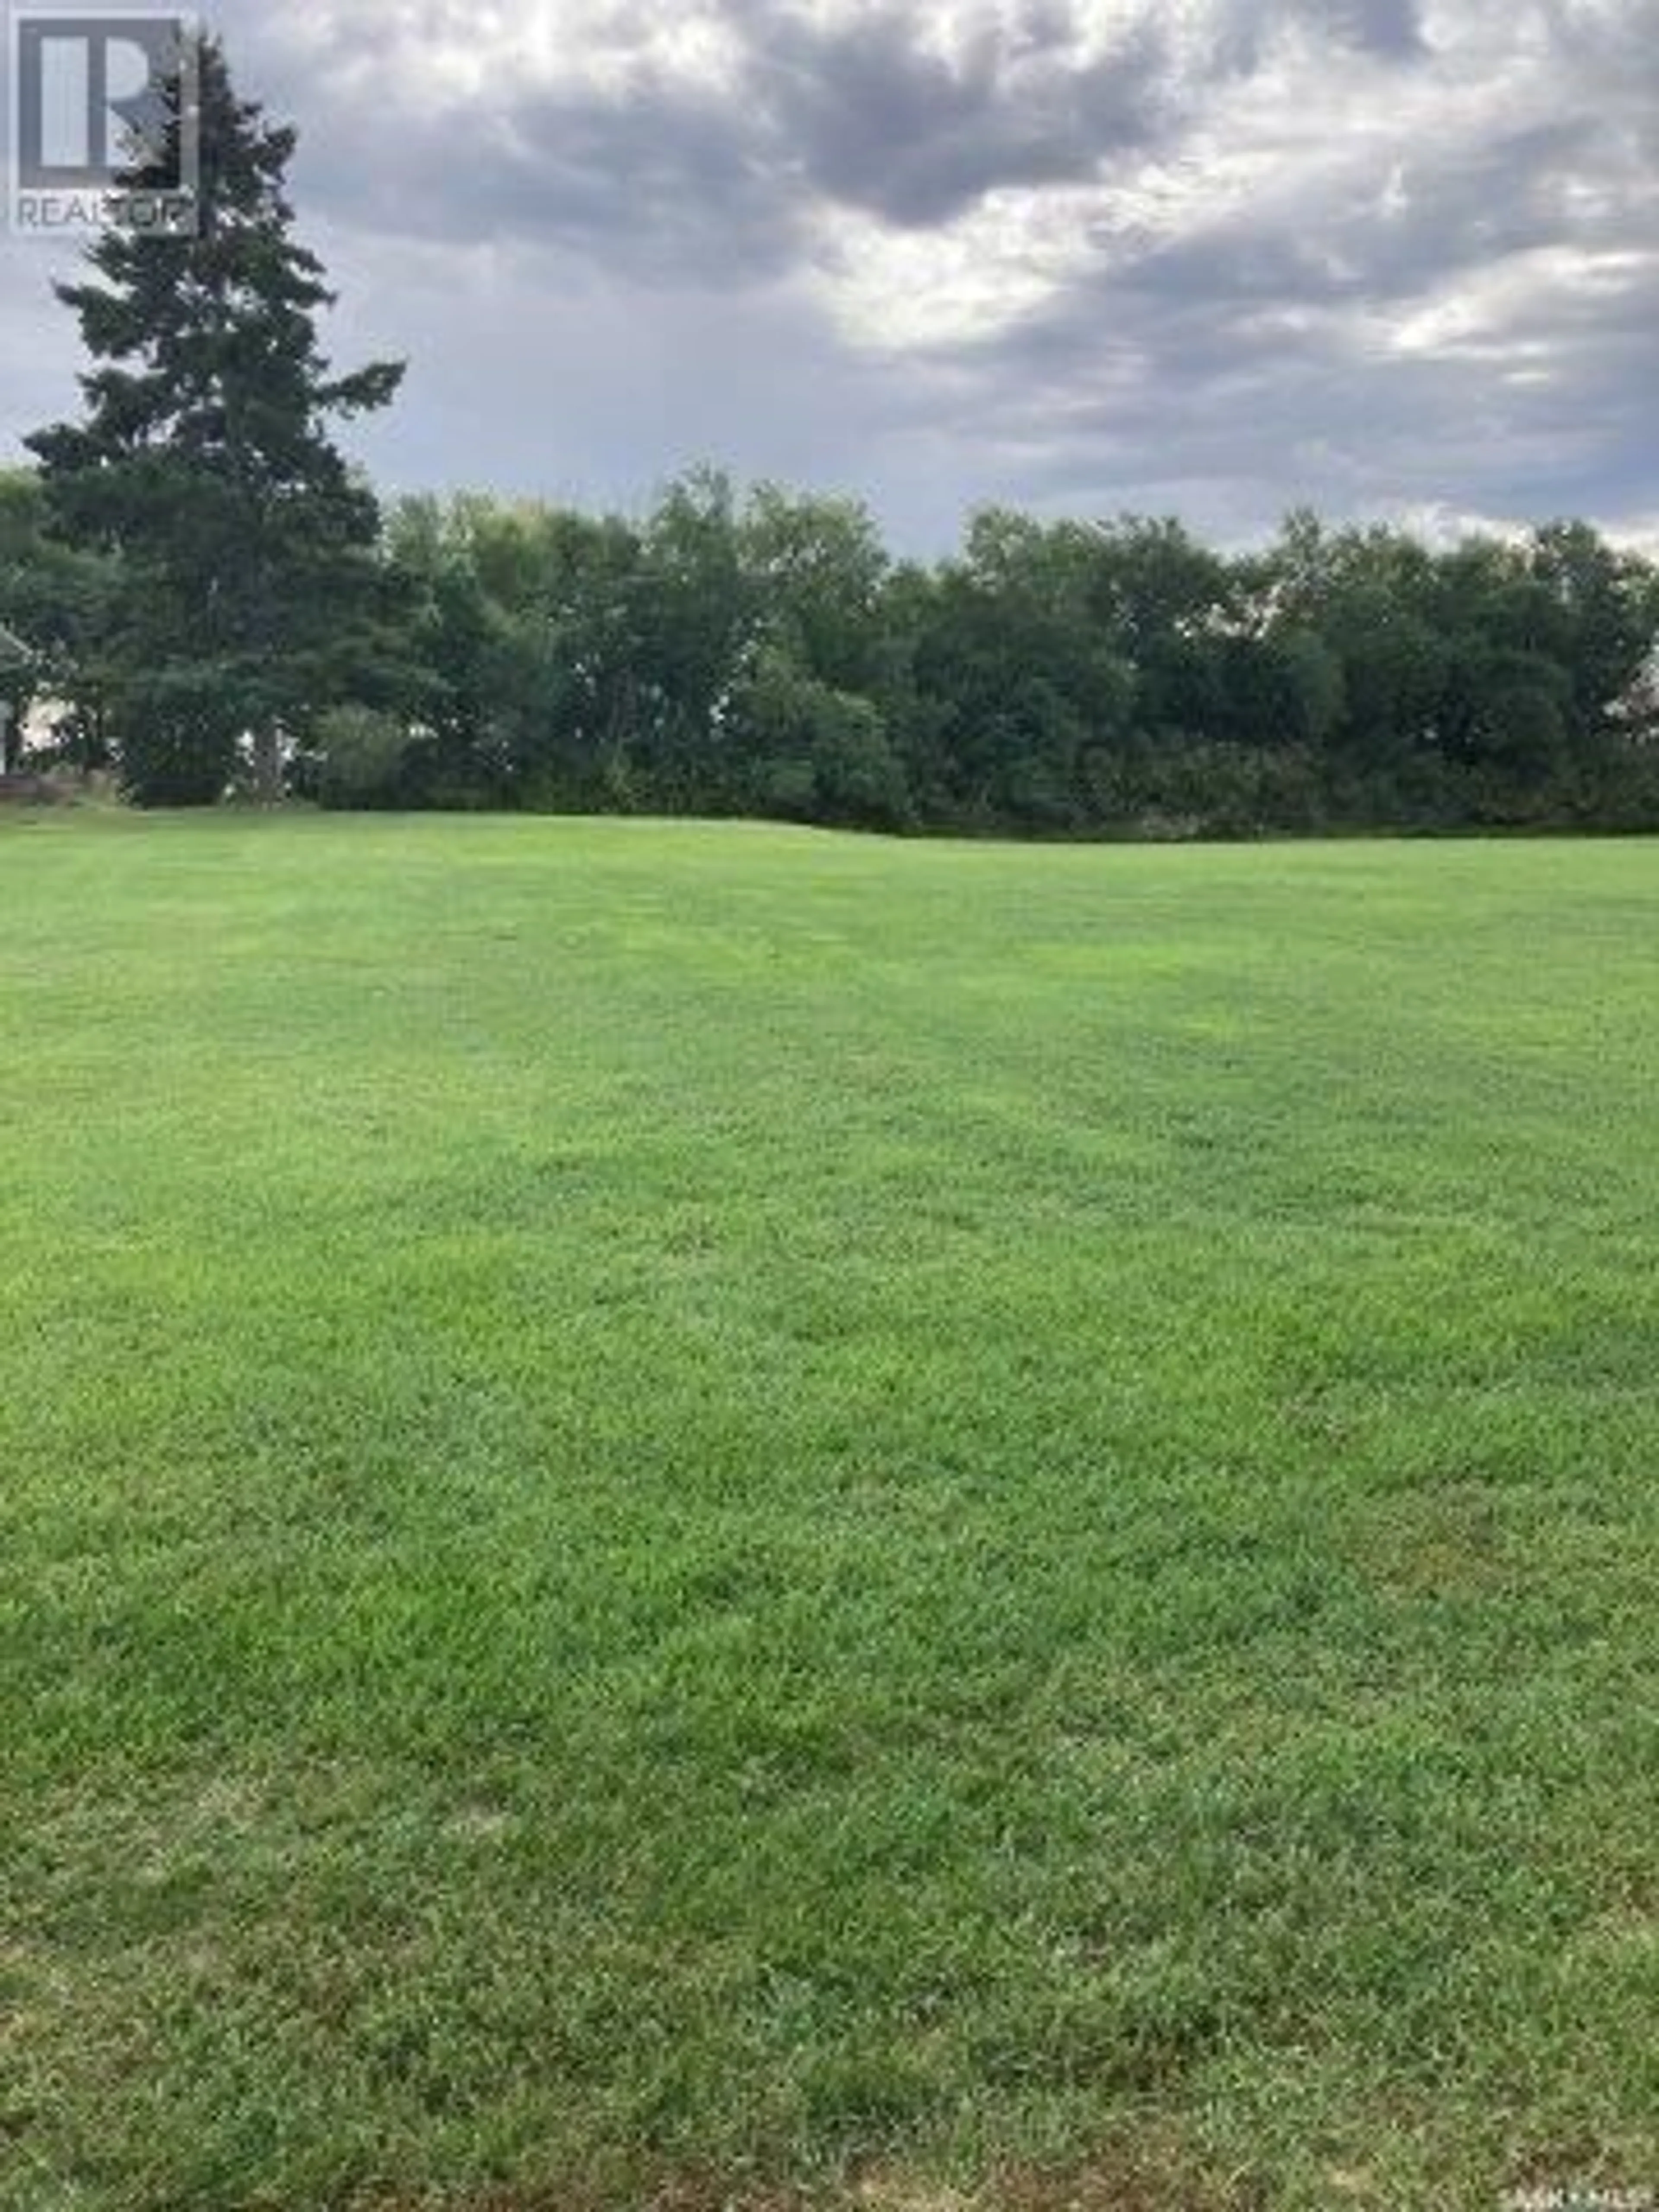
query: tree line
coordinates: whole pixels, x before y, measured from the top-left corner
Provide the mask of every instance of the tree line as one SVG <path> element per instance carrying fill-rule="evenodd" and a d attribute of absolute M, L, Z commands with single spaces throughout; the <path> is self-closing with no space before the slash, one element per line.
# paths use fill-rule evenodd
<path fill-rule="evenodd" d="M 1659 823 L 1659 753 L 1644 678 L 1659 626 L 1659 573 L 1577 523 L 1553 524 L 1521 544 L 1478 538 L 1437 553 L 1395 530 L 1329 530 L 1298 514 L 1265 550 L 1227 557 L 1167 520 L 1045 522 L 1006 510 L 978 514 L 957 556 L 931 567 L 892 560 L 860 505 L 763 486 L 739 498 L 723 476 L 702 472 L 675 484 L 641 522 L 479 500 L 402 501 L 388 516 L 386 556 L 404 595 L 426 699 L 416 717 L 359 716 L 330 728 L 300 771 L 331 804 L 510 806 L 775 816 L 859 828 L 1047 835 L 1233 834 L 1346 825 L 1637 825 Z"/>
<path fill-rule="evenodd" d="M 66 762 L 113 769 L 140 804 L 205 804 L 236 787 L 342 806 L 757 815 L 874 830 L 1055 836 L 1235 835 L 1344 827 L 1659 827 L 1658 568 L 1578 522 L 1553 523 L 1521 543 L 1480 537 L 1438 550 L 1392 528 L 1330 529 L 1299 513 L 1266 549 L 1224 556 L 1169 519 L 1046 522 L 1003 509 L 979 514 L 956 556 L 931 566 L 893 559 L 859 503 L 692 473 L 638 519 L 476 496 L 402 499 L 386 510 L 349 580 L 317 589 L 311 641 L 284 607 L 288 659 L 270 685 L 274 752 L 257 746 L 262 656 L 230 666 L 180 593 L 172 636 L 120 628 L 125 555 L 59 537 L 40 474 L 0 477 L 0 625 L 33 645 L 29 686 L 58 706 L 46 745 Z"/>
<path fill-rule="evenodd" d="M 1346 828 L 1645 829 L 1659 826 L 1659 568 L 1575 520 L 1437 549 L 1392 527 L 1333 528 L 1297 512 L 1265 548 L 1223 553 L 1168 518 L 1049 521 L 1001 508 L 979 513 L 953 556 L 930 564 L 894 557 L 861 504 L 693 471 L 635 517 L 470 495 L 381 502 L 339 455 L 331 425 L 391 402 L 403 369 L 390 362 L 336 376 L 319 350 L 316 319 L 331 300 L 318 261 L 295 241 L 284 180 L 295 137 L 234 93 L 221 48 L 210 45 L 202 66 L 202 221 L 188 236 L 108 228 L 93 245 L 84 280 L 61 288 L 90 358 L 82 416 L 33 434 L 34 466 L 0 475 L 0 769 L 18 766 L 24 729 L 51 759 L 112 773 L 139 805 L 212 804 L 234 790 L 338 807 L 557 810 L 761 816 L 871 830 L 1057 836 L 1242 835 Z"/>

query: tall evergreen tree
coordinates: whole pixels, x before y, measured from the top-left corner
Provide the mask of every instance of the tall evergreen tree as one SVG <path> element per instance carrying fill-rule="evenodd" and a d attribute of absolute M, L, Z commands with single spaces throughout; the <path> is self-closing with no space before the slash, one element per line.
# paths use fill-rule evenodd
<path fill-rule="evenodd" d="M 280 788 L 283 750 L 330 704 L 375 698 L 393 678 L 396 648 L 374 494 L 348 467 L 329 435 L 329 423 L 386 406 L 401 383 L 403 365 L 383 362 L 336 377 L 319 349 L 317 316 L 334 301 L 319 260 L 295 240 L 284 180 L 296 137 L 235 94 L 221 46 L 208 40 L 200 53 L 200 200 L 191 235 L 157 233 L 117 222 L 92 245 L 88 280 L 59 287 L 95 367 L 82 379 L 85 418 L 40 431 L 28 443 L 40 459 L 54 527 L 73 544 L 118 556 L 121 580 L 103 658 L 112 725 L 127 788 L 145 804 L 209 803 L 222 793 L 246 745 L 263 795 Z"/>

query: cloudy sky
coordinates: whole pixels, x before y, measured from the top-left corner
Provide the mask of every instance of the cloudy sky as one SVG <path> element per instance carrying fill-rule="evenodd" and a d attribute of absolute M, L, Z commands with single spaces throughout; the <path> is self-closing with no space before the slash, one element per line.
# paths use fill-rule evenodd
<path fill-rule="evenodd" d="M 1008 499 L 1055 513 L 1171 512 L 1230 543 L 1261 534 L 1294 503 L 1435 529 L 1576 513 L 1659 546 L 1659 0 L 225 0 L 216 14 L 240 82 L 303 131 L 294 180 L 304 228 L 343 289 L 334 350 L 408 355 L 407 396 L 360 448 L 383 481 L 399 487 L 476 484 L 630 507 L 693 459 L 866 495 L 907 547 L 939 550 L 975 503 Z M 0 432 L 7 440 L 71 404 L 74 333 L 47 295 L 53 251 L 0 238 Z"/>

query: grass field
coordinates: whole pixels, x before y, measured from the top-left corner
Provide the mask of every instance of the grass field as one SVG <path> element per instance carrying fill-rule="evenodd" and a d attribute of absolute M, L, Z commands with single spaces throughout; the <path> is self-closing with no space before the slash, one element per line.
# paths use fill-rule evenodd
<path fill-rule="evenodd" d="M 1522 2188 L 1659 2186 L 1653 1607 L 1659 1412 L 1659 846 L 1528 844 L 1168 850 L 908 847 L 745 827 L 112 817 L 0 823 L 0 2202 L 11 2212 L 363 2207 L 511 2212 L 856 2203 L 881 2211 L 1486 2207 Z"/>

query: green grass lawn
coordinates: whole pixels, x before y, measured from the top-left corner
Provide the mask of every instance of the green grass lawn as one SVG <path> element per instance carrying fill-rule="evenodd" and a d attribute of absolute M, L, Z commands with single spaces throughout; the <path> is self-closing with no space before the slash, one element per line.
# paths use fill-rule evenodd
<path fill-rule="evenodd" d="M 0 2202 L 11 2212 L 780 2207 L 1500 2209 L 1506 2189 L 1659 2185 L 1652 1482 L 1659 1436 L 1659 847 L 1521 843 L 1154 850 L 893 845 L 773 830 L 597 823 L 105 818 L 0 823 Z"/>

